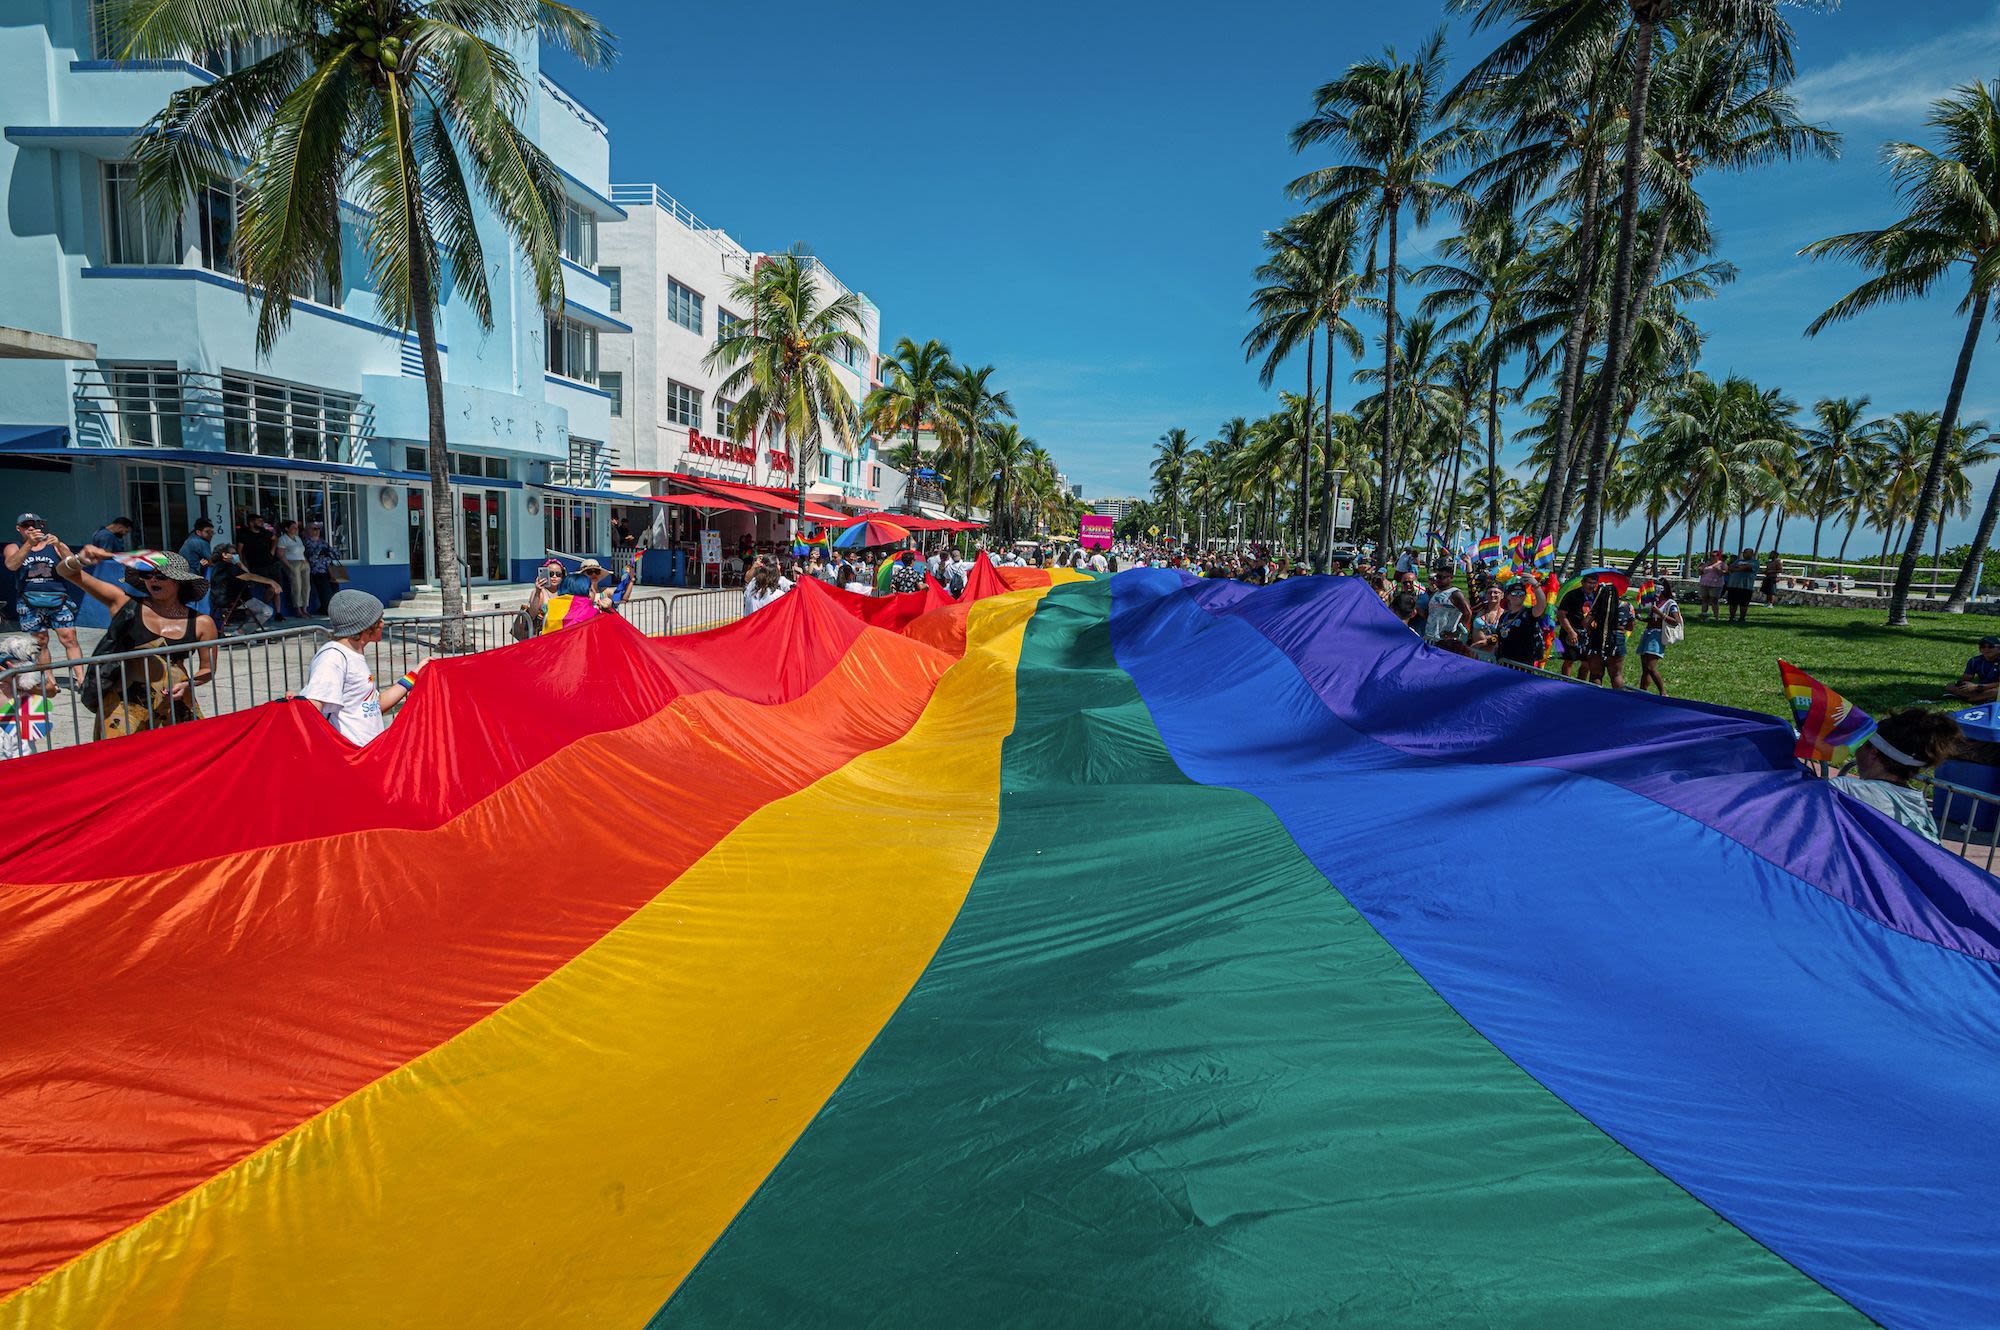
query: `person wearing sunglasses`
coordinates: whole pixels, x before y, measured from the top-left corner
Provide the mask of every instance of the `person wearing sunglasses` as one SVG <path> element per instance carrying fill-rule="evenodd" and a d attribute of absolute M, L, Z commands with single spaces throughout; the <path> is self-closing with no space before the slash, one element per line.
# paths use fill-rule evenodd
<path fill-rule="evenodd" d="M 113 554 L 91 544 L 58 563 L 57 573 L 110 610 L 111 622 L 94 655 L 103 656 L 180 644 L 213 643 L 217 636 L 214 619 L 191 608 L 208 590 L 208 584 L 177 552 L 125 556 L 123 585 L 103 581 L 84 570 L 86 564 L 113 559 Z M 97 713 L 99 739 L 199 717 L 195 688 L 213 678 L 215 650 L 210 648 L 91 667 L 81 694 L 85 706 Z"/>

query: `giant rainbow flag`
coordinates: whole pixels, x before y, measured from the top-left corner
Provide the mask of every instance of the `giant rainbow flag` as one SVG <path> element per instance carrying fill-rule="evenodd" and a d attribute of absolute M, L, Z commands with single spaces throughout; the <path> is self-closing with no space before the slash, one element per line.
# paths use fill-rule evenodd
<path fill-rule="evenodd" d="M 1262 589 L 1150 569 L 1096 579 L 979 565 L 966 594 L 857 599 L 808 581 L 745 621 L 698 636 L 648 641 L 616 617 L 430 668 L 383 740 L 353 750 L 303 704 L 284 704 L 1 766 L 0 858 L 0 1327 L 1206 1326 L 1210 1325 L 1975 1326 L 2000 1318 L 2000 908 L 1994 880 L 1805 774 L 1778 719 L 1578 688 L 1426 649 L 1355 580 L 1300 578 Z"/>

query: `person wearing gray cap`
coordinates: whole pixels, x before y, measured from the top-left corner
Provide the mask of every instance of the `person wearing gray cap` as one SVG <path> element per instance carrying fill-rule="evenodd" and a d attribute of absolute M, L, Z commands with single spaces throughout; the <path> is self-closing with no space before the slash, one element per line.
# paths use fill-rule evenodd
<path fill-rule="evenodd" d="M 385 729 L 384 714 L 399 705 L 414 688 L 416 667 L 389 687 L 378 690 L 364 648 L 382 639 L 384 604 L 368 592 L 350 588 L 334 593 L 326 607 L 331 638 L 311 659 L 306 684 L 296 696 L 314 703 L 341 735 L 358 745 L 368 744 Z"/>
<path fill-rule="evenodd" d="M 72 662 L 79 662 L 83 656 L 76 630 L 75 606 L 58 579 L 58 564 L 69 556 L 71 551 L 49 532 L 47 520 L 33 511 L 18 514 L 15 528 L 21 539 L 4 547 L 5 570 L 21 578 L 15 613 L 22 630 L 36 636 L 42 663 L 51 661 L 48 641 L 52 629 Z M 76 683 L 81 686 L 85 675 L 80 663 L 71 669 Z"/>

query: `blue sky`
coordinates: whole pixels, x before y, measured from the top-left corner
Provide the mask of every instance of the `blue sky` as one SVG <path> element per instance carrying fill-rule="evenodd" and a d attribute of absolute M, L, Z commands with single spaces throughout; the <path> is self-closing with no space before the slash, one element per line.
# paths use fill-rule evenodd
<path fill-rule="evenodd" d="M 1023 424 L 1093 496 L 1144 492 L 1152 441 L 1176 424 L 1205 439 L 1229 416 L 1263 414 L 1272 402 L 1239 349 L 1262 232 L 1290 214 L 1284 184 L 1324 156 L 1295 157 L 1284 140 L 1317 84 L 1385 44 L 1410 49 L 1440 20 L 1441 6 L 1371 3 L 1195 5 L 1176 2 L 924 7 L 919 21 L 895 12 L 768 0 L 748 25 L 740 8 L 594 0 L 623 48 L 611 72 L 585 72 L 552 60 L 551 71 L 611 124 L 613 179 L 657 182 L 703 217 L 763 250 L 802 240 L 883 310 L 885 346 L 899 335 L 941 338 L 965 361 L 994 364 Z M 1940 408 L 1961 330 L 1953 296 L 1889 311 L 1808 340 L 1803 326 L 1856 280 L 1852 270 L 1797 259 L 1803 242 L 1893 216 L 1878 149 L 1886 139 L 1920 137 L 1926 101 L 1955 84 L 2000 74 L 2000 2 L 1936 0 L 1891 5 L 1855 0 L 1832 14 L 1796 11 L 1799 93 L 1809 117 L 1844 134 L 1841 160 L 1784 165 L 1706 183 L 1723 257 L 1740 267 L 1740 280 L 1697 314 L 1711 335 L 1702 367 L 1781 386 L 1806 405 L 1820 395 L 1871 394 L 1879 411 Z M 1966 409 L 2000 427 L 2000 347 L 1984 346 Z M 1457 35 L 1455 65 L 1484 49 L 1482 37 Z M 1947 540 L 1969 535 L 1970 519 L 1947 525 Z M 1355 395 L 1342 370 L 1336 401 Z"/>

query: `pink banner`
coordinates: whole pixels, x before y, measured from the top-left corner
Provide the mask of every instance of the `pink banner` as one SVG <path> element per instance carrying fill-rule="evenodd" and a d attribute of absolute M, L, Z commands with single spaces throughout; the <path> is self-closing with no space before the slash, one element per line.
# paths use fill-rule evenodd
<path fill-rule="evenodd" d="M 1080 534 L 1079 543 L 1082 547 L 1092 549 L 1109 549 L 1113 542 L 1114 520 L 1108 516 L 1083 516 L 1080 520 Z"/>

